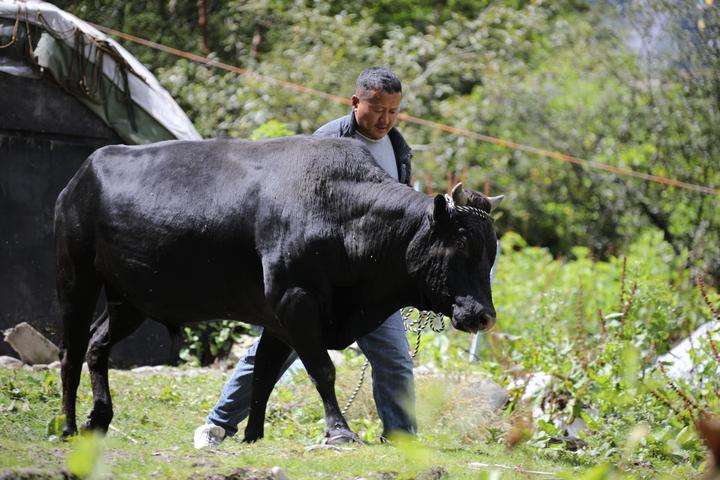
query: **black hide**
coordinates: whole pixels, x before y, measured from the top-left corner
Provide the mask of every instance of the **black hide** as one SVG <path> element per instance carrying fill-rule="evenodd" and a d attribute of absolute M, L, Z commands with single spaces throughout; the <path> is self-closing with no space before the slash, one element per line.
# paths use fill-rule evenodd
<path fill-rule="evenodd" d="M 105 430 L 112 415 L 106 372 L 107 350 L 147 316 L 170 326 L 225 317 L 264 326 L 246 440 L 261 438 L 265 403 L 275 381 L 274 372 L 293 348 L 297 351 L 323 398 L 329 432 L 347 431 L 333 392 L 334 370 L 325 349 L 340 349 L 377 327 L 388 315 L 407 304 L 452 315 L 455 327 L 470 331 L 490 326 L 495 316 L 490 293 L 489 271 L 495 256 L 495 236 L 489 219 L 451 209 L 442 195 L 433 199 L 393 180 L 375 163 L 366 148 L 354 140 L 292 137 L 259 142 L 229 140 L 173 141 L 144 146 L 112 146 L 99 149 L 88 159 L 58 198 L 55 222 L 58 262 L 58 290 L 64 325 L 63 366 L 64 405 L 68 416 L 68 433 L 74 432 L 74 404 L 79 368 L 77 361 L 91 336 L 88 358 L 96 401 L 87 426 Z M 110 313 L 89 326 L 91 314 L 101 287 L 105 287 Z"/>

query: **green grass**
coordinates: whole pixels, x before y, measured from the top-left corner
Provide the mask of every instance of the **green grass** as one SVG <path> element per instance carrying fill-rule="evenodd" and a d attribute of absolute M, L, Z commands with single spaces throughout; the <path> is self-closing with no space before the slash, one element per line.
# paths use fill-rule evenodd
<path fill-rule="evenodd" d="M 192 434 L 218 398 L 226 376 L 221 370 L 181 368 L 152 374 L 113 370 L 109 376 L 115 408 L 114 428 L 100 444 L 102 472 L 115 478 L 208 478 L 212 475 L 226 475 L 240 468 L 255 468 L 252 474 L 232 478 L 266 477 L 270 468 L 280 466 L 290 479 L 341 478 L 433 478 L 433 468 L 444 468 L 450 478 L 547 478 L 551 476 L 525 474 L 523 470 L 548 472 L 560 479 L 701 478 L 707 453 L 692 424 L 697 414 L 684 398 L 690 398 L 706 412 L 720 411 L 718 331 L 697 343 L 695 355 L 696 372 L 690 378 L 672 382 L 654 368 L 655 358 L 709 319 L 720 298 L 715 290 L 708 290 L 707 305 L 680 258 L 657 236 L 647 236 L 628 248 L 627 263 L 619 257 L 601 261 L 588 257 L 587 249 L 577 248 L 572 259 L 555 259 L 545 250 L 526 246 L 519 236 L 506 233 L 494 291 L 500 321 L 494 332 L 485 336 L 478 362 L 469 362 L 467 351 L 471 338 L 461 332 L 426 333 L 416 362 L 435 374 L 416 375 L 419 435 L 416 443 L 379 444 L 381 430 L 368 381 L 347 416 L 350 426 L 367 444 L 343 450 L 311 449 L 323 438 L 323 411 L 318 396 L 304 372 L 292 384 L 276 387 L 269 405 L 265 439 L 251 446 L 230 438 L 215 452 L 193 450 Z M 68 458 L 93 458 L 93 442 L 63 442 L 48 437 L 47 424 L 61 412 L 59 371 L 0 370 L 0 469 L 34 467 L 56 472 L 68 466 Z M 487 407 L 484 395 L 471 387 L 481 374 L 508 388 L 512 402 L 505 412 L 493 413 Z M 346 349 L 343 365 L 338 368 L 337 392 L 341 406 L 355 386 L 364 358 Z M 572 453 L 556 442 L 562 432 L 553 422 L 574 420 L 579 414 L 590 426 L 581 436 L 587 447 Z M 529 373 L 545 372 L 553 376 L 551 388 L 526 402 L 521 400 Z M 79 392 L 78 423 L 82 423 L 92 403 L 88 375 L 84 372 Z M 542 405 L 545 410 L 530 432 L 523 428 L 530 409 Z M 472 462 L 509 467 L 470 470 Z M 513 432 L 520 442 L 507 442 Z"/>
<path fill-rule="evenodd" d="M 491 468 L 485 471 L 469 469 L 471 461 L 557 473 L 560 478 L 577 478 L 592 465 L 580 464 L 571 456 L 549 452 L 545 455 L 525 444 L 508 451 L 504 441 L 504 433 L 513 419 L 489 412 L 479 399 L 462 390 L 471 376 L 421 376 L 418 380 L 418 412 L 421 434 L 415 443 L 400 442 L 391 446 L 380 444 L 376 438 L 380 429 L 367 384 L 348 415 L 352 428 L 367 440 L 368 444 L 341 451 L 308 448 L 318 443 L 323 431 L 321 404 L 305 374 L 299 374 L 294 385 L 278 387 L 271 400 L 265 439 L 253 445 L 242 444 L 237 436 L 228 440 L 216 452 L 196 451 L 192 445 L 192 435 L 218 397 L 225 375 L 219 370 L 172 369 L 172 374 L 144 374 L 114 370 L 109 373 L 115 408 L 114 428 L 101 442 L 100 472 L 115 478 L 204 478 L 211 474 L 228 474 L 243 466 L 264 471 L 279 465 L 290 479 L 339 478 L 433 478 L 429 470 L 440 467 L 446 470 L 449 478 L 536 478 L 528 474 Z M 60 410 L 60 383 L 58 370 L 38 371 L 0 369 L 0 470 L 31 467 L 54 472 L 67 468 L 68 456 L 77 445 L 77 441 L 63 442 L 47 437 L 47 424 Z M 695 472 L 688 467 L 669 466 L 660 472 L 638 467 L 635 472 L 639 477 L 689 478 Z M 345 399 L 357 377 L 356 361 L 339 369 L 338 389 L 341 403 Z M 88 376 L 84 371 L 79 393 L 78 408 L 79 424 L 91 407 L 91 394 Z"/>

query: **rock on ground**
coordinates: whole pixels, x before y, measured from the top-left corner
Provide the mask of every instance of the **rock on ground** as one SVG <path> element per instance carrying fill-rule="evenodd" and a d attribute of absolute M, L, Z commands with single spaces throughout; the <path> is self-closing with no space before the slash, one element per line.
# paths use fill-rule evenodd
<path fill-rule="evenodd" d="M 473 381 L 463 388 L 463 396 L 466 398 L 476 398 L 484 403 L 490 410 L 494 412 L 503 408 L 509 400 L 509 393 L 505 389 L 489 379 L 480 379 Z"/>
<path fill-rule="evenodd" d="M 552 380 L 552 376 L 543 372 L 539 372 L 531 375 L 528 381 L 521 399 L 523 401 L 530 401 L 539 395 L 544 394 Z"/>
<path fill-rule="evenodd" d="M 273 466 L 270 472 L 274 480 L 288 480 L 288 478 L 285 474 L 283 470 L 278 466 Z"/>
<path fill-rule="evenodd" d="M 695 366 L 691 357 L 691 351 L 699 345 L 702 338 L 709 334 L 716 333 L 720 328 L 720 321 L 712 321 L 704 324 L 698 328 L 688 337 L 679 343 L 671 350 L 657 359 L 657 364 L 662 363 L 666 365 L 667 375 L 673 379 L 689 379 Z M 702 367 L 702 365 L 697 366 Z"/>
<path fill-rule="evenodd" d="M 0 356 L 0 368 L 15 369 L 19 369 L 23 367 L 23 362 L 13 357 L 7 356 Z"/>
<path fill-rule="evenodd" d="M 34 328 L 26 322 L 23 322 L 5 331 L 5 340 L 19 355 L 23 362 L 30 365 L 39 364 L 49 364 L 57 360 L 59 356 L 59 348 Z"/>
<path fill-rule="evenodd" d="M 448 476 L 448 471 L 444 467 L 438 466 L 434 466 L 426 471 L 420 473 L 416 476 L 416 480 L 439 480 Z"/>
<path fill-rule="evenodd" d="M 344 365 L 345 361 L 345 357 L 343 353 L 343 352 L 335 350 L 329 350 L 328 353 L 334 365 L 337 367 Z"/>
<path fill-rule="evenodd" d="M 552 443 L 563 443 L 568 450 L 573 451 L 584 447 L 584 442 L 579 438 L 580 434 L 588 429 L 586 423 L 579 417 L 574 418 L 571 423 L 567 423 L 565 416 L 554 411 L 554 406 L 552 401 L 548 402 L 551 397 L 552 384 L 555 379 L 553 376 L 544 372 L 537 372 L 532 374 L 524 380 L 516 382 L 515 387 L 520 387 L 525 383 L 525 389 L 520 401 L 529 403 L 533 405 L 532 416 L 534 421 L 536 421 L 547 413 L 551 414 L 551 421 L 560 431 L 565 433 L 565 435 L 554 438 Z M 598 415 L 597 410 L 590 408 L 583 409 L 592 415 Z M 545 411 L 546 407 L 551 411 Z"/>

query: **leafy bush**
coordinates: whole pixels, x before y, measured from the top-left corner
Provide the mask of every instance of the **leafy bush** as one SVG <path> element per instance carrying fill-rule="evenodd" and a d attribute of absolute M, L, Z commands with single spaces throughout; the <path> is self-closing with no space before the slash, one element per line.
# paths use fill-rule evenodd
<path fill-rule="evenodd" d="M 194 324 L 183 327 L 183 346 L 180 351 L 180 357 L 183 361 L 192 365 L 208 366 L 218 359 L 227 357 L 233 345 L 249 332 L 248 325 L 241 322 L 229 320 L 220 320 L 215 322 Z"/>
<path fill-rule="evenodd" d="M 503 236 L 494 296 L 499 322 L 495 331 L 485 335 L 477 366 L 508 387 L 512 400 L 507 412 L 533 408 L 537 423 L 530 445 L 538 448 L 546 455 L 555 455 L 593 464 L 605 460 L 623 467 L 642 464 L 687 462 L 699 469 L 706 453 L 692 425 L 705 412 L 718 411 L 720 389 L 718 343 L 720 332 L 711 332 L 694 346 L 693 357 L 695 368 L 690 378 L 671 380 L 656 359 L 697 327 L 717 317 L 718 294 L 705 290 L 703 296 L 690 271 L 682 268 L 685 258 L 675 256 L 670 246 L 657 234 L 644 235 L 628 248 L 628 257 L 594 261 L 586 248 L 574 247 L 572 259 L 554 259 L 546 249 L 528 246 L 520 236 L 512 232 Z M 436 334 L 427 334 L 419 361 L 449 372 L 468 370 L 467 335 L 449 333 L 450 348 Z M 572 448 L 582 447 L 569 453 L 565 428 L 578 418 L 588 426 Z M 549 380 L 523 399 L 529 381 L 540 372 Z"/>
<path fill-rule="evenodd" d="M 276 120 L 271 119 L 253 131 L 250 136 L 250 140 L 256 140 L 280 137 L 293 135 L 294 133 L 287 125 Z"/>

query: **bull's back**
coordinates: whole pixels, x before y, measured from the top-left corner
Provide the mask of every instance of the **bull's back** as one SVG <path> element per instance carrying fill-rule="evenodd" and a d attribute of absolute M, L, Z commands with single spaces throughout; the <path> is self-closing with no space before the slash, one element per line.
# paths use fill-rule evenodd
<path fill-rule="evenodd" d="M 261 317 L 262 271 L 253 233 L 257 189 L 262 175 L 253 158 L 243 156 L 240 142 L 207 141 L 195 142 L 173 141 L 138 147 L 116 146 L 105 147 L 92 155 L 84 172 L 80 173 L 59 203 L 61 210 L 72 210 L 82 203 L 87 211 L 80 220 L 84 229 L 93 232 L 95 267 L 108 288 L 129 301 L 148 315 L 168 322 L 200 320 L 212 318 L 239 318 L 243 315 Z"/>
<path fill-rule="evenodd" d="M 302 262 L 312 257 L 315 266 L 332 264 L 343 270 L 336 260 L 344 257 L 342 238 L 328 238 L 327 231 L 337 232 L 338 208 L 329 216 L 326 209 L 338 196 L 321 199 L 345 180 L 355 181 L 368 175 L 378 181 L 387 176 L 373 161 L 366 150 L 347 140 L 324 140 L 296 137 L 264 142 L 241 142 L 232 140 L 172 141 L 144 146 L 109 146 L 96 151 L 68 187 L 63 203 L 67 210 L 85 206 L 79 222 L 93 237 L 95 267 L 111 292 L 117 292 L 149 316 L 168 321 L 231 318 L 257 323 L 272 317 L 266 308 L 262 259 L 271 257 L 283 264 L 294 260 L 278 258 L 284 242 Z M 317 256 L 318 251 L 331 256 L 332 263 Z M 302 259 L 307 248 L 313 249 L 312 256 Z"/>

